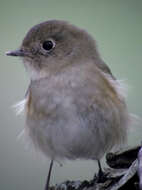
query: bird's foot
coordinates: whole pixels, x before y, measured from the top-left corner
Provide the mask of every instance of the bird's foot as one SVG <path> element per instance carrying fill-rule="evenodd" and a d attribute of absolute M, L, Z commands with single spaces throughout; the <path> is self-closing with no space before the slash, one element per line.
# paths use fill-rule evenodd
<path fill-rule="evenodd" d="M 99 170 L 98 174 L 95 174 L 93 180 L 95 183 L 103 183 L 108 179 L 107 175 L 108 177 L 108 173 L 105 173 L 101 170 Z"/>
<path fill-rule="evenodd" d="M 102 170 L 99 170 L 97 177 L 97 178 L 96 182 L 99 183 L 103 183 L 108 179 L 107 176 L 108 174 L 103 172 Z"/>

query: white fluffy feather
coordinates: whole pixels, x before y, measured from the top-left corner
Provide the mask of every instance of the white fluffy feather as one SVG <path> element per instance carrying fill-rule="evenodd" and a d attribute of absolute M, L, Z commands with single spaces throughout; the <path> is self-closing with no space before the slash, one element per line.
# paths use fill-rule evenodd
<path fill-rule="evenodd" d="M 20 101 L 11 107 L 15 109 L 16 115 L 19 115 L 24 111 L 26 103 L 27 103 L 27 98 L 24 99 Z"/>

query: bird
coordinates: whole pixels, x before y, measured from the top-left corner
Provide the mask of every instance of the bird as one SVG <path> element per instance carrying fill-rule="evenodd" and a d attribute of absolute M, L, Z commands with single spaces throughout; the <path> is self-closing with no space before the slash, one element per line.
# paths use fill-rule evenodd
<path fill-rule="evenodd" d="M 17 50 L 8 52 L 7 56 L 18 56 L 22 58 L 24 66 L 30 77 L 30 83 L 26 94 L 24 108 L 26 116 L 26 131 L 36 147 L 51 160 L 47 181 L 45 189 L 49 189 L 49 184 L 52 167 L 54 161 L 74 160 L 78 159 L 89 160 L 93 160 L 98 162 L 99 170 L 99 174 L 103 174 L 100 161 L 103 156 L 110 151 L 118 147 L 122 147 L 127 141 L 128 131 L 128 127 L 130 120 L 130 115 L 127 107 L 125 98 L 120 81 L 116 79 L 107 65 L 102 59 L 98 50 L 96 42 L 92 36 L 84 29 L 78 27 L 63 20 L 48 20 L 32 27 L 25 36 L 20 46 Z"/>

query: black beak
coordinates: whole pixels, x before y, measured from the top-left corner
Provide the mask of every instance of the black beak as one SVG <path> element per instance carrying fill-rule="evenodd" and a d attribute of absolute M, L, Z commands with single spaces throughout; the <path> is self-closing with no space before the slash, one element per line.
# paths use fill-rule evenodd
<path fill-rule="evenodd" d="M 19 49 L 18 50 L 12 51 L 6 53 L 7 56 L 21 56 L 19 57 L 24 56 L 25 56 L 25 55 L 24 51 L 23 51 Z"/>

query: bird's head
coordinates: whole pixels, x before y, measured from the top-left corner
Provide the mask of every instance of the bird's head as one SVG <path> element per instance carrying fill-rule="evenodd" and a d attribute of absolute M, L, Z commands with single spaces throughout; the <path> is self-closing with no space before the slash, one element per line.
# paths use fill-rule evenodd
<path fill-rule="evenodd" d="M 50 20 L 37 25 L 31 28 L 25 37 L 19 49 L 15 51 L 8 52 L 7 55 L 16 56 L 22 57 L 26 68 L 30 72 L 32 77 L 35 76 L 38 78 L 44 76 L 48 73 L 52 74 L 52 72 L 59 72 L 63 68 L 73 65 L 86 62 L 92 59 L 99 57 L 94 39 L 84 30 L 79 28 L 64 21 L 54 20 Z"/>

